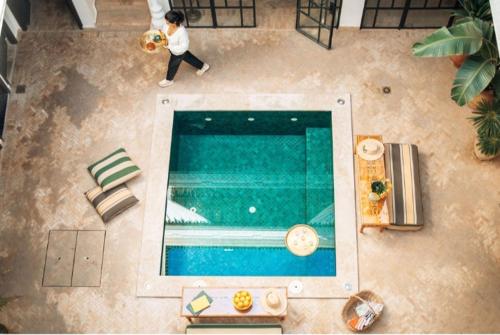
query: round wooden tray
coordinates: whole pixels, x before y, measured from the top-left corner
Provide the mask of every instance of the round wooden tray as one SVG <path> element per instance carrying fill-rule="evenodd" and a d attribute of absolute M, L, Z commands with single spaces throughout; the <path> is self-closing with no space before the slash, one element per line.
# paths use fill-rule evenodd
<path fill-rule="evenodd" d="M 146 52 L 151 54 L 158 53 L 168 43 L 165 34 L 160 30 L 149 30 L 142 35 L 140 39 L 140 45 L 142 50 Z"/>

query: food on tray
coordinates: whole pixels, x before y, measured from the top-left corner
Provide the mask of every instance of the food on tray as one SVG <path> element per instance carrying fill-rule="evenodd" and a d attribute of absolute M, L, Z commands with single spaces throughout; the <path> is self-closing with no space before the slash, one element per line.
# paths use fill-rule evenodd
<path fill-rule="evenodd" d="M 236 292 L 233 298 L 233 305 L 237 310 L 241 311 L 245 311 L 249 309 L 252 305 L 252 298 L 251 294 L 247 291 L 241 290 L 243 291 L 240 291 Z"/>

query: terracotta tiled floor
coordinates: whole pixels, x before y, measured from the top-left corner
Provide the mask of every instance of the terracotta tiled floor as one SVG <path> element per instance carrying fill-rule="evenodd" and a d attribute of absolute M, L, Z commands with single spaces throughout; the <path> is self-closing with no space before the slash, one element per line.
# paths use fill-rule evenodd
<path fill-rule="evenodd" d="M 154 96 L 160 92 L 202 93 L 207 92 L 289 92 L 333 94 L 346 91 L 352 94 L 354 133 L 381 133 L 388 142 L 412 142 L 419 146 L 421 157 L 421 174 L 426 225 L 422 231 L 411 233 L 371 231 L 358 236 L 360 287 L 378 292 L 386 302 L 386 311 L 374 332 L 500 332 L 500 161 L 480 162 L 473 157 L 469 112 L 454 105 L 448 97 L 454 70 L 449 60 L 417 59 L 409 54 L 412 43 L 425 35 L 427 31 L 375 31 L 341 30 L 334 37 L 335 50 L 324 50 L 293 30 L 191 30 L 191 51 L 212 65 L 212 69 L 201 79 L 196 76 L 193 69 L 183 64 L 172 88 L 161 90 L 155 84 L 164 76 L 166 55 L 147 55 L 137 48 L 139 32 L 84 32 L 64 30 L 57 32 L 27 32 L 19 45 L 13 85 L 27 84 L 26 94 L 12 95 L 7 120 L 0 179 L 0 295 L 19 296 L 2 311 L 0 321 L 18 332 L 182 332 L 186 322 L 178 317 L 179 301 L 175 299 L 139 299 L 134 297 L 144 209 L 145 177 L 131 182 L 130 187 L 143 202 L 105 227 L 81 194 L 94 185 L 86 169 L 87 163 L 118 146 L 124 145 L 148 175 Z M 46 288 L 41 285 L 48 230 L 53 229 L 107 229 L 101 288 Z M 293 300 L 284 327 L 286 332 L 345 332 L 339 316 L 344 300 Z M 381 87 L 392 86 L 392 95 L 383 95 Z"/>

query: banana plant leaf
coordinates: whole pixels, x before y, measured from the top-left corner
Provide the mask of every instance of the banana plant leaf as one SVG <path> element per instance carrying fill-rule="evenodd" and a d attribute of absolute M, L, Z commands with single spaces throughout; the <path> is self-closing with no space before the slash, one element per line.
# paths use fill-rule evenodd
<path fill-rule="evenodd" d="M 468 21 L 448 28 L 444 27 L 437 30 L 433 33 L 425 38 L 422 42 L 418 42 L 414 44 L 412 50 L 414 55 L 418 57 L 440 57 L 456 55 L 471 55 L 475 53 L 481 48 L 483 41 L 483 35 L 481 30 L 475 21 Z"/>
<path fill-rule="evenodd" d="M 483 91 L 491 82 L 495 75 L 496 71 L 496 67 L 492 59 L 484 58 L 477 56 L 470 56 L 459 69 L 455 78 L 451 92 L 452 99 L 460 106 L 464 106 Z"/>
<path fill-rule="evenodd" d="M 480 8 L 476 11 L 475 15 L 476 17 L 486 21 L 491 21 L 492 19 L 492 14 L 489 1 L 484 1 L 484 2 Z"/>
<path fill-rule="evenodd" d="M 478 18 L 482 20 L 488 21 L 492 21 L 491 10 L 489 0 L 459 0 L 460 8 L 454 10 L 453 15 L 457 17 L 465 17 Z"/>

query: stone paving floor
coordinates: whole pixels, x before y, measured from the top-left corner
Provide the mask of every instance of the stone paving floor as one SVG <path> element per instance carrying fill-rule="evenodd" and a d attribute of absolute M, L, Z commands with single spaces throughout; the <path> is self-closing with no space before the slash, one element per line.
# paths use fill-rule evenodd
<path fill-rule="evenodd" d="M 78 29 L 78 25 L 74 17 L 70 14 L 69 9 L 65 1 L 66 0 L 39 0 L 31 2 L 31 20 L 29 28 L 30 31 L 52 31 L 71 30 Z"/>
<path fill-rule="evenodd" d="M 426 227 L 414 233 L 370 231 L 358 236 L 360 288 L 378 292 L 386 301 L 386 310 L 373 332 L 500 332 L 500 160 L 479 163 L 472 154 L 472 128 L 467 118 L 471 112 L 457 107 L 448 97 L 454 70 L 449 60 L 417 59 L 410 55 L 410 45 L 428 32 L 423 30 L 397 31 L 340 30 L 334 37 L 335 50 L 324 50 L 293 30 L 191 30 L 191 51 L 210 64 L 213 69 L 200 79 L 188 65 L 182 65 L 173 88 L 161 89 L 155 85 L 165 74 L 166 54 L 147 55 L 138 48 L 139 32 L 60 31 L 33 31 L 25 33 L 19 45 L 13 85 L 27 85 L 26 94 L 13 94 L 10 101 L 5 135 L 6 147 L 1 151 L 0 194 L 0 296 L 16 296 L 0 313 L 0 321 L 16 332 L 182 332 L 187 322 L 179 317 L 179 299 L 144 299 L 135 297 L 137 270 L 144 210 L 145 178 L 141 177 L 128 184 L 142 202 L 105 227 L 82 194 L 94 184 L 85 168 L 91 161 L 119 146 L 125 146 L 147 175 L 149 168 L 153 108 L 156 94 L 161 92 L 206 93 L 214 92 L 313 93 L 333 94 L 348 91 L 352 94 L 354 134 L 381 133 L 387 142 L 409 142 L 418 144 Z M 49 229 L 107 229 L 101 288 L 46 288 L 41 285 Z M 346 332 L 339 314 L 345 300 L 305 300 L 292 300 L 288 318 L 282 323 L 288 333 L 315 333 Z M 391 95 L 382 94 L 383 85 L 392 87 Z"/>

